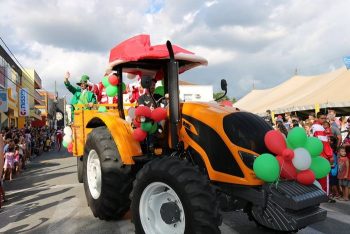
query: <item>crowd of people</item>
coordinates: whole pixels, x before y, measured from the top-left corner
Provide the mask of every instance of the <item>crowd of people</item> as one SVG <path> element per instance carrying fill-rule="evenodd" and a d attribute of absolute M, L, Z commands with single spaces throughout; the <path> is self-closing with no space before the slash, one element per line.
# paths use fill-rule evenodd
<path fill-rule="evenodd" d="M 19 128 L 8 128 L 6 127 L 1 130 L 0 143 L 0 149 L 2 153 L 0 151 L 1 158 L 0 160 L 2 169 L 0 175 L 0 208 L 2 203 L 6 201 L 3 185 L 3 181 L 6 180 L 12 181 L 12 179 L 26 169 L 26 165 L 29 161 L 38 156 L 44 151 L 56 150 L 60 150 L 62 145 L 63 133 L 61 129 L 51 129 L 45 126 L 40 128 L 35 127 L 18 129 Z"/>
<path fill-rule="evenodd" d="M 350 117 L 343 116 L 341 117 L 336 117 L 336 112 L 333 110 L 328 110 L 327 114 L 319 112 L 318 115 L 310 114 L 307 119 L 302 120 L 296 115 L 284 114 L 286 115 L 278 115 L 274 120 L 266 118 L 268 122 L 273 123 L 275 129 L 278 130 L 287 137 L 289 131 L 295 127 L 300 127 L 304 128 L 308 136 L 318 137 L 323 142 L 323 151 L 320 155 L 330 161 L 331 166 L 331 170 L 328 176 L 319 180 L 323 190 L 329 195 L 329 202 L 335 202 L 335 199 L 343 201 L 349 201 L 350 181 Z M 269 110 L 266 114 L 270 114 Z"/>

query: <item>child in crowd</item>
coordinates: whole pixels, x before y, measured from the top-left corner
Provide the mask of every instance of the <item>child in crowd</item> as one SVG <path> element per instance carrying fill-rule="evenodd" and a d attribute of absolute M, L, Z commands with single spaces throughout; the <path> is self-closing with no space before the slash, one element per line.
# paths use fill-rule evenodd
<path fill-rule="evenodd" d="M 25 169 L 26 167 L 25 168 L 26 159 L 25 155 L 26 151 L 26 142 L 25 138 L 21 138 L 19 144 L 18 143 L 19 150 L 19 154 L 21 165 L 21 169 Z"/>
<path fill-rule="evenodd" d="M 349 191 L 350 181 L 348 177 L 349 175 L 349 160 L 347 157 L 346 152 L 344 147 L 340 147 L 338 153 L 338 173 L 339 185 L 341 186 L 343 194 L 343 198 L 339 198 L 339 200 L 348 201 L 349 201 Z"/>
<path fill-rule="evenodd" d="M 337 177 L 338 175 L 338 162 L 337 147 L 336 140 L 334 137 L 330 137 L 330 144 L 333 151 L 333 158 L 330 159 L 331 167 L 331 171 L 329 177 L 329 181 L 331 188 L 331 192 L 330 197 L 333 198 L 339 198 L 340 196 L 338 186 L 339 186 L 339 182 Z"/>
<path fill-rule="evenodd" d="M 7 173 L 11 174 L 10 175 L 10 182 L 12 179 L 12 171 L 14 167 L 14 163 L 15 149 L 14 145 L 10 144 L 8 147 L 8 149 L 6 153 L 5 151 L 4 157 L 5 159 L 4 168 L 3 181 L 5 178 Z"/>
<path fill-rule="evenodd" d="M 17 175 L 20 171 L 20 165 L 21 167 L 20 163 L 21 165 L 20 161 L 19 148 L 17 144 L 15 147 L 14 159 L 14 163 L 15 175 Z"/>
<path fill-rule="evenodd" d="M 50 137 L 47 137 L 45 141 L 44 150 L 45 152 L 49 151 L 51 146 L 51 142 Z"/>
<path fill-rule="evenodd" d="M 50 137 L 50 143 L 51 141 L 50 150 L 56 149 L 55 148 L 55 142 L 56 144 L 55 139 L 56 141 L 55 137 L 56 139 L 55 134 L 53 131 Z"/>

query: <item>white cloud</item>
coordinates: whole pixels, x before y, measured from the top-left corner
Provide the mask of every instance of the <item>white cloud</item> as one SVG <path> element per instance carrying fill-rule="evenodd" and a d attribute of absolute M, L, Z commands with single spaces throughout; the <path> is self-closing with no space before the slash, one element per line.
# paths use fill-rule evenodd
<path fill-rule="evenodd" d="M 316 2 L 312 0 L 263 1 L 257 0 L 238 1 L 222 0 L 193 1 L 181 0 L 131 0 L 127 1 L 117 0 L 66 0 L 46 1 L 42 0 L 22 1 L 1 0 L 0 23 L 0 34 L 23 64 L 35 68 L 43 80 L 44 88 L 51 89 L 55 78 L 59 84 L 65 70 L 69 69 L 76 79 L 83 73 L 90 74 L 93 80 L 102 76 L 109 56 L 109 49 L 123 40 L 140 33 L 150 34 L 152 43 L 158 44 L 170 39 L 173 43 L 190 50 L 208 59 L 210 65 L 205 69 L 198 69 L 185 74 L 183 76 L 197 83 L 218 85 L 214 77 L 224 77 L 228 80 L 230 93 L 241 96 L 249 91 L 253 80 L 256 88 L 268 88 L 284 81 L 292 76 L 296 67 L 303 74 L 315 74 L 329 71 L 342 65 L 342 57 L 350 54 L 348 43 L 350 37 L 348 1 L 344 0 L 327 1 L 321 0 Z"/>
<path fill-rule="evenodd" d="M 209 1 L 205 2 L 205 6 L 208 7 L 210 7 L 218 3 L 218 1 L 216 0 L 212 1 Z"/>
<path fill-rule="evenodd" d="M 250 91 L 254 89 L 261 84 L 261 80 L 257 80 L 252 77 L 252 76 L 249 75 L 243 78 L 239 79 L 238 83 L 240 88 L 246 91 Z"/>
<path fill-rule="evenodd" d="M 236 53 L 232 51 L 226 51 L 222 49 L 218 48 L 209 48 L 198 46 L 193 46 L 195 47 L 191 47 L 187 48 L 191 51 L 194 51 L 197 55 L 205 57 L 209 62 L 209 66 L 215 66 L 215 65 L 224 63 L 229 62 L 234 62 L 233 60 L 235 59 L 236 55 Z"/>

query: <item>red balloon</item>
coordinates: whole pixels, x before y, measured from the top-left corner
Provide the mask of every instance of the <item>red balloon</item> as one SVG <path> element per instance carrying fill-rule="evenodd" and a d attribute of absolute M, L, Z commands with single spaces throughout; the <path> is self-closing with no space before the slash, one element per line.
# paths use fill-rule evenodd
<path fill-rule="evenodd" d="M 110 76 L 109 75 L 108 80 L 110 84 L 115 86 L 119 84 L 119 78 L 114 74 Z"/>
<path fill-rule="evenodd" d="M 133 122 L 134 126 L 138 128 L 139 126 L 140 128 L 141 124 L 138 120 L 134 119 Z"/>
<path fill-rule="evenodd" d="M 287 179 L 288 180 L 292 180 L 296 179 L 297 175 L 297 171 L 295 167 L 294 166 L 291 161 L 287 161 L 281 156 L 277 156 L 276 159 L 278 160 L 280 167 L 280 174 L 281 178 Z"/>
<path fill-rule="evenodd" d="M 265 144 L 270 151 L 277 155 L 282 155 L 283 151 L 283 150 L 287 148 L 286 142 L 284 137 L 279 131 L 275 130 L 269 130 L 265 135 L 264 140 Z"/>
<path fill-rule="evenodd" d="M 148 133 L 144 131 L 140 128 L 138 128 L 134 130 L 133 134 L 133 138 L 137 141 L 141 142 L 142 141 L 146 138 L 147 134 Z"/>
<path fill-rule="evenodd" d="M 67 147 L 68 152 L 71 153 L 72 153 L 73 149 L 73 143 L 69 143 Z"/>
<path fill-rule="evenodd" d="M 285 160 L 290 161 L 294 158 L 294 151 L 290 149 L 286 148 L 288 149 L 284 149 L 282 155 Z"/>
<path fill-rule="evenodd" d="M 149 107 L 145 106 L 139 106 L 136 108 L 135 115 L 137 117 L 143 116 L 147 118 L 151 118 L 151 109 Z"/>
<path fill-rule="evenodd" d="M 300 171 L 297 176 L 297 181 L 302 184 L 307 185 L 312 185 L 315 180 L 315 175 L 313 171 L 309 169 L 308 170 Z"/>
<path fill-rule="evenodd" d="M 155 122 L 159 122 L 166 119 L 167 117 L 167 110 L 165 108 L 159 107 L 155 109 L 154 109 L 151 114 L 151 120 L 152 118 Z"/>

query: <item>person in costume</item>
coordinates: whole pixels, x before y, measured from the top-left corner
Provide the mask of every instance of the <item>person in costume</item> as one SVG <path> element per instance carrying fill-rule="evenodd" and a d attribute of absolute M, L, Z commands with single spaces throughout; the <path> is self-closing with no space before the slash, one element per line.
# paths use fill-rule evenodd
<path fill-rule="evenodd" d="M 96 97 L 98 104 L 117 104 L 118 102 L 118 98 L 117 96 L 111 97 L 108 96 L 106 92 L 106 86 L 105 88 L 102 82 L 96 83 L 98 84 L 93 83 L 88 80 L 87 83 L 89 87 L 89 88 L 96 96 Z M 105 74 L 106 77 L 109 74 Z"/>
<path fill-rule="evenodd" d="M 88 82 L 89 78 L 87 75 L 83 75 L 80 80 L 77 84 L 80 87 L 75 87 L 70 84 L 69 80 L 70 76 L 70 72 L 66 72 L 65 77 L 64 75 L 65 80 L 64 83 L 66 87 L 73 95 L 73 96 L 70 103 L 71 104 L 72 112 L 72 122 L 73 120 L 74 114 L 74 110 L 76 110 L 79 108 L 75 108 L 74 105 L 79 104 L 80 104 L 84 105 L 84 109 L 91 109 L 94 103 L 95 105 L 96 103 L 96 98 L 94 93 L 88 90 Z"/>
<path fill-rule="evenodd" d="M 326 115 L 322 114 L 323 113 L 318 113 L 317 115 L 317 119 L 315 119 L 311 128 L 314 137 L 316 137 L 323 142 L 323 150 L 320 156 L 326 158 L 329 162 L 333 157 L 333 151 L 329 142 L 328 136 L 326 131 L 323 125 L 326 121 Z M 329 188 L 328 183 L 329 185 L 329 179 L 328 174 L 327 176 L 318 180 L 321 185 L 323 190 L 327 193 L 327 196 L 329 193 Z"/>

